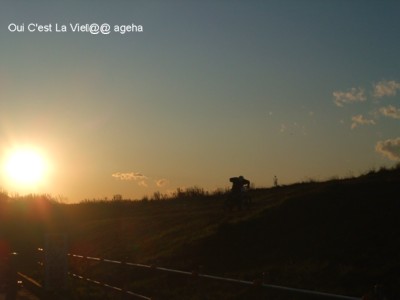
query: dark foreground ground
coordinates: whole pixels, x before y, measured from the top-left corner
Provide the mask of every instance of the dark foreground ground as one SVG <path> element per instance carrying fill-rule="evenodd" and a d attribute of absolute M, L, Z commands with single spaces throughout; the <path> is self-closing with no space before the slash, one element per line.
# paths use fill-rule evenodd
<path fill-rule="evenodd" d="M 338 179 L 325 182 L 308 182 L 268 189 L 257 189 L 250 191 L 252 203 L 249 209 L 226 211 L 223 204 L 228 195 L 222 193 L 209 195 L 200 189 L 193 189 L 187 193 L 182 192 L 173 199 L 160 199 L 137 201 L 88 202 L 74 205 L 55 203 L 45 197 L 28 199 L 11 199 L 1 202 L 3 244 L 8 243 L 22 253 L 20 257 L 38 247 L 43 247 L 43 236 L 49 232 L 62 232 L 68 236 L 70 252 L 85 255 L 167 267 L 252 281 L 262 279 L 265 283 L 353 296 L 371 295 L 374 284 L 383 284 L 389 299 L 399 299 L 400 275 L 400 168 L 371 172 L 358 178 Z M 105 278 L 136 292 L 157 299 L 261 299 L 302 299 L 298 296 L 277 294 L 263 290 L 256 286 L 246 287 L 195 278 L 134 269 L 121 273 L 121 269 L 77 262 L 71 262 L 71 268 L 94 278 Z M 83 283 L 74 281 L 74 299 L 110 299 L 116 297 Z"/>

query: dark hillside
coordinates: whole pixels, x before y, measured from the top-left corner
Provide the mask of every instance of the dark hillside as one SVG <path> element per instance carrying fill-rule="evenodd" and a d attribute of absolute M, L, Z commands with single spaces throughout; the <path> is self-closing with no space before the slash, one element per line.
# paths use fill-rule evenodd
<path fill-rule="evenodd" d="M 357 178 L 324 182 L 303 183 L 277 188 L 253 191 L 254 206 L 248 211 L 225 212 L 221 209 L 223 199 L 204 198 L 196 199 L 153 201 L 134 207 L 128 204 L 123 210 L 115 203 L 102 204 L 110 206 L 107 214 L 89 222 L 78 222 L 75 247 L 78 252 L 84 249 L 83 244 L 90 244 L 92 253 L 114 257 L 126 257 L 134 261 L 167 266 L 188 270 L 201 266 L 204 273 L 225 274 L 234 277 L 252 279 L 264 274 L 266 282 L 270 283 L 351 295 L 360 295 L 376 283 L 381 282 L 393 287 L 399 285 L 400 253 L 400 201 L 399 197 L 400 169 L 375 171 Z M 101 204 L 93 204 L 93 208 L 101 209 Z"/>
<path fill-rule="evenodd" d="M 400 285 L 400 202 L 399 195 L 400 171 L 384 172 L 355 179 L 323 183 L 303 184 L 307 189 L 287 199 L 280 205 L 260 211 L 259 214 L 250 219 L 234 223 L 222 224 L 216 234 L 200 241 L 190 249 L 181 253 L 193 258 L 206 269 L 218 273 L 225 272 L 247 274 L 265 272 L 268 282 L 293 286 L 324 289 L 349 294 L 360 294 L 368 286 L 381 281 L 391 286 Z"/>
<path fill-rule="evenodd" d="M 68 233 L 71 252 L 79 254 L 168 267 L 189 271 L 200 268 L 203 273 L 221 275 L 252 281 L 263 276 L 266 283 L 358 296 L 362 295 L 377 283 L 383 283 L 389 289 L 395 290 L 400 284 L 400 168 L 370 173 L 356 178 L 318 182 L 302 183 L 270 189 L 257 189 L 250 191 L 253 201 L 251 208 L 229 212 L 223 210 L 224 194 L 212 195 L 200 193 L 171 199 L 144 201 L 112 201 L 90 202 L 72 205 L 60 204 L 45 198 L 15 200 L 6 198 L 1 201 L 1 232 L 15 248 L 27 249 L 42 246 L 45 233 L 62 231 Z M 171 278 L 165 274 L 156 278 L 144 273 L 138 272 L 128 276 L 130 288 L 158 299 L 194 299 L 204 298 L 204 291 L 208 292 L 208 299 L 259 299 L 260 293 L 253 294 L 243 290 L 234 292 L 231 288 L 212 283 L 209 287 L 195 288 L 202 296 L 194 296 L 192 285 L 182 285 L 182 278 Z M 100 269 L 94 269 L 93 275 L 115 277 L 119 271 L 109 271 L 102 275 Z"/>

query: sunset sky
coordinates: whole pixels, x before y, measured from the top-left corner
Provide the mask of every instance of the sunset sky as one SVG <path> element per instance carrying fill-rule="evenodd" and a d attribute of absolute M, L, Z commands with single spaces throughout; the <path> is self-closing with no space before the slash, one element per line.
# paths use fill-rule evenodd
<path fill-rule="evenodd" d="M 2 0 L 0 14 L 0 155 L 1 161 L 0 188 L 10 194 L 45 193 L 66 198 L 69 203 L 87 199 L 98 199 L 120 194 L 125 198 L 137 199 L 155 192 L 168 193 L 179 188 L 198 186 L 210 191 L 229 186 L 229 177 L 243 175 L 258 187 L 272 186 L 274 174 L 281 184 L 356 175 L 372 169 L 397 164 L 400 158 L 400 1 L 332 0 L 254 1 L 54 1 Z M 31 149 L 43 159 L 43 173 L 38 181 L 31 184 L 13 179 L 5 170 L 11 154 L 22 149 Z M 77 24 L 110 24 L 111 32 L 107 34 L 72 31 Z M 142 25 L 143 32 L 119 33 L 114 25 Z M 60 30 L 64 24 L 66 32 L 55 32 L 56 24 Z M 46 32 L 38 32 L 40 24 Z"/>

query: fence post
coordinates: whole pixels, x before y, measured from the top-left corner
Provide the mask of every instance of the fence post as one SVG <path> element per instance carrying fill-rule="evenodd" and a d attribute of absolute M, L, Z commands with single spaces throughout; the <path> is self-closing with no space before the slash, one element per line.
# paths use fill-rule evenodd
<path fill-rule="evenodd" d="M 120 285 L 122 289 L 121 294 L 121 299 L 123 300 L 128 299 L 126 292 L 127 288 L 127 281 L 126 283 L 127 275 L 127 266 L 125 261 L 123 260 L 121 261 L 120 270 Z"/>
<path fill-rule="evenodd" d="M 52 234 L 46 236 L 45 240 L 45 244 L 44 281 L 44 294 L 46 299 L 62 299 L 67 296 L 68 265 L 67 254 L 67 238 L 65 234 Z"/>
<path fill-rule="evenodd" d="M 17 253 L 11 253 L 7 259 L 7 263 L 5 272 L 6 278 L 6 295 L 5 299 L 8 300 L 15 300 L 16 298 L 18 286 L 17 288 L 17 272 L 16 267 Z"/>

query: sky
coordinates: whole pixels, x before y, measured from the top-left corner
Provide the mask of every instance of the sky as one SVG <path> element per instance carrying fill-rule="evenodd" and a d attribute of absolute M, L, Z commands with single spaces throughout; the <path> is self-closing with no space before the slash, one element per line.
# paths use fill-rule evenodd
<path fill-rule="evenodd" d="M 134 0 L 100 1 L 1 0 L 0 23 L 0 189 L 12 194 L 47 193 L 71 203 L 89 199 L 110 199 L 117 194 L 130 199 L 140 199 L 157 191 L 168 195 L 177 189 L 197 186 L 209 191 L 229 187 L 229 177 L 243 175 L 257 187 L 272 187 L 275 174 L 279 184 L 355 176 L 377 168 L 394 166 L 400 161 L 400 17 L 400 2 L 348 0 L 221 1 L 144 1 Z M 44 166 L 40 180 L 30 183 L 15 180 L 5 171 L 10 155 L 22 148 L 40 153 Z M 104 32 L 96 32 L 98 24 Z"/>

